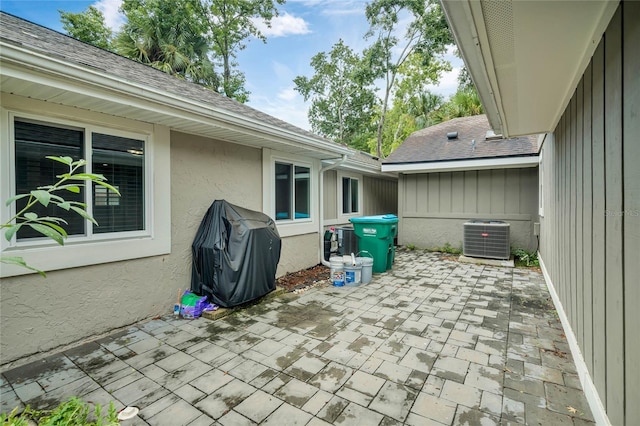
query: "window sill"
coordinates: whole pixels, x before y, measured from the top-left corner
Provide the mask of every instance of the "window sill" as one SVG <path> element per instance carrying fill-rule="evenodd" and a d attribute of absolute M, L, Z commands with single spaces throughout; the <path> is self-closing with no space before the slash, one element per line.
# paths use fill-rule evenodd
<path fill-rule="evenodd" d="M 166 254 L 170 254 L 170 236 L 166 235 L 159 238 L 146 237 L 127 239 L 69 244 L 62 246 L 52 245 L 26 248 L 8 248 L 3 251 L 4 256 L 20 256 L 31 266 L 46 272 L 51 271 L 100 264 L 127 260 Z M 3 264 L 0 277 L 8 277 L 35 273 L 33 271 L 13 265 Z"/>

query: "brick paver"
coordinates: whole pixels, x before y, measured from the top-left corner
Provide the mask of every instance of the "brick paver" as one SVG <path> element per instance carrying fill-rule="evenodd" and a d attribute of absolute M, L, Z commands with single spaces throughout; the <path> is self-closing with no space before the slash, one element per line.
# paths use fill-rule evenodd
<path fill-rule="evenodd" d="M 548 295 L 542 276 L 535 271 L 466 264 L 439 259 L 438 254 L 398 250 L 392 271 L 375 275 L 369 284 L 357 287 L 320 286 L 299 295 L 290 294 L 258 303 L 231 316 L 214 321 L 177 319 L 172 316 L 140 323 L 97 340 L 6 371 L 0 375 L 0 403 L 3 412 L 28 404 L 39 409 L 49 408 L 72 394 L 103 405 L 113 401 L 118 410 L 132 404 L 141 409 L 138 416 L 122 425 L 287 425 L 379 425 L 396 424 L 419 425 L 505 424 L 587 424 L 593 422 L 564 334 Z"/>

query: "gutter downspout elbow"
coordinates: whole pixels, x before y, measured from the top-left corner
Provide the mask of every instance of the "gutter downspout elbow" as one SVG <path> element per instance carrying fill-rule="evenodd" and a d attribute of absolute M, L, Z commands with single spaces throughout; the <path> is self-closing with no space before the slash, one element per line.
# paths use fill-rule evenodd
<path fill-rule="evenodd" d="M 324 213 L 324 190 L 323 192 L 324 184 L 324 172 L 338 167 L 346 162 L 350 155 L 344 153 L 341 159 L 331 164 L 321 168 L 319 172 L 319 199 L 319 250 L 321 263 L 325 266 L 330 267 L 330 262 L 324 259 Z"/>

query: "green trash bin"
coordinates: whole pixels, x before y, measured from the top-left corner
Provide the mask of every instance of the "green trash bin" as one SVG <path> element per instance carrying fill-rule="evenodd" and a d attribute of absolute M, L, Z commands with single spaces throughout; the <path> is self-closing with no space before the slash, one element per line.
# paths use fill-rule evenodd
<path fill-rule="evenodd" d="M 351 218 L 350 221 L 354 226 L 354 231 L 358 239 L 358 244 L 359 250 L 367 251 L 373 255 L 373 273 L 380 273 L 392 268 L 395 252 L 394 239 L 397 233 L 398 216 L 391 214 L 386 215 L 368 216 Z"/>

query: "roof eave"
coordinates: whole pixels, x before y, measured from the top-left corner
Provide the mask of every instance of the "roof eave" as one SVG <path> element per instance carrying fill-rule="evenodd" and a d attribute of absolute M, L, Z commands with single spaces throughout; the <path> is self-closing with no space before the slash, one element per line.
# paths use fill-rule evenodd
<path fill-rule="evenodd" d="M 388 164 L 382 164 L 382 172 L 393 172 L 407 174 L 423 173 L 446 172 L 476 170 L 519 168 L 537 167 L 539 163 L 539 155 L 531 155 L 529 156 L 507 157 L 499 157 L 479 159 L 471 159 L 428 162 L 394 163 Z"/>
<path fill-rule="evenodd" d="M 463 60 L 475 86 L 482 103 L 487 118 L 492 129 L 497 133 L 505 134 L 503 127 L 502 116 L 498 106 L 499 93 L 496 78 L 493 70 L 491 54 L 485 55 L 481 47 L 487 44 L 481 43 L 474 16 L 482 13 L 478 3 L 473 3 L 466 1 L 449 1 L 441 0 L 442 7 Z"/>
<path fill-rule="evenodd" d="M 608 24 L 619 5 L 619 1 L 551 1 L 500 2 L 489 0 L 441 0 L 442 6 L 464 61 L 475 84 L 491 125 L 495 131 L 499 131 L 507 137 L 548 132 L 555 128 Z"/>
<path fill-rule="evenodd" d="M 64 77 L 67 84 L 73 82 L 82 86 L 84 90 L 91 88 L 101 91 L 109 91 L 127 98 L 127 102 L 135 101 L 143 108 L 162 108 L 165 114 L 175 113 L 186 120 L 208 121 L 229 131 L 247 134 L 259 134 L 263 137 L 276 140 L 284 146 L 289 145 L 302 146 L 311 152 L 319 153 L 321 157 L 332 158 L 338 155 L 351 154 L 350 148 L 314 137 L 296 133 L 288 129 L 279 127 L 269 123 L 237 114 L 211 104 L 207 104 L 139 84 L 71 62 L 6 42 L 0 40 L 0 62 L 2 62 L 2 75 L 7 75 L 13 72 L 17 73 L 60 77 Z"/>

